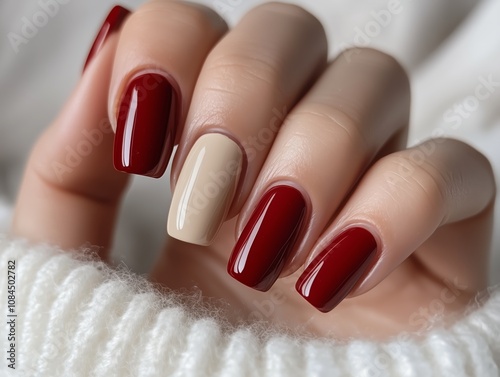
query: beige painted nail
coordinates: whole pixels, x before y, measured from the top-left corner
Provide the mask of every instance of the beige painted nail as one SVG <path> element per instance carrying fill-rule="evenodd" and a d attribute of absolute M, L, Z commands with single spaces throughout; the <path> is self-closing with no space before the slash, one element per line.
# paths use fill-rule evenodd
<path fill-rule="evenodd" d="M 218 133 L 210 133 L 200 137 L 193 146 L 183 166 L 174 191 L 167 224 L 167 230 L 170 236 L 186 242 L 202 245 L 209 245 L 213 240 L 226 217 L 234 196 L 241 172 L 243 155 L 240 147 L 228 137 Z"/>

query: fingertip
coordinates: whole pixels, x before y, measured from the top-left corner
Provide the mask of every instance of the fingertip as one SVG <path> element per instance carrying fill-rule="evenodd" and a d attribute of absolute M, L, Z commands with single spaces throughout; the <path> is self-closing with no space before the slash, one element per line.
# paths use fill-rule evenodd
<path fill-rule="evenodd" d="M 83 67 L 83 72 L 85 72 L 86 68 L 102 48 L 109 36 L 118 31 L 123 23 L 127 17 L 131 12 L 124 7 L 119 5 L 115 5 L 110 11 L 107 16 L 103 22 L 101 27 L 98 32 L 90 49 Z"/>

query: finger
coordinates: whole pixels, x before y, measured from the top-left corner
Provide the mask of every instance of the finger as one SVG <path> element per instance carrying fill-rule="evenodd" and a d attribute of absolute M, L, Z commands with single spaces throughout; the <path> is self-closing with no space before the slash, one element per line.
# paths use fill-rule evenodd
<path fill-rule="evenodd" d="M 478 215 L 492 203 L 495 193 L 495 186 L 491 167 L 486 158 L 466 144 L 453 140 L 435 139 L 413 148 L 387 156 L 379 161 L 368 171 L 334 223 L 327 229 L 312 253 L 313 259 L 299 279 L 296 287 L 300 294 L 321 311 L 329 311 L 357 286 L 363 285 L 355 294 L 363 293 L 374 287 L 424 243 L 440 226 L 457 222 Z M 468 249 L 469 253 L 481 254 L 485 251 Z M 442 245 L 445 251 L 450 245 Z"/>
<path fill-rule="evenodd" d="M 164 173 L 174 145 L 176 137 L 180 133 L 191 99 L 194 86 L 205 57 L 216 42 L 225 32 L 227 27 L 223 20 L 211 10 L 202 6 L 180 2 L 155 0 L 147 3 L 132 15 L 124 26 L 117 50 L 111 83 L 108 112 L 116 135 L 115 140 L 114 163 L 118 170 L 129 173 L 158 177 Z"/>
<path fill-rule="evenodd" d="M 98 35 L 85 66 L 85 72 L 72 95 L 55 121 L 40 138 L 34 148 L 29 159 L 16 205 L 12 229 L 14 234 L 36 241 L 47 242 L 66 248 L 76 248 L 86 243 L 102 246 L 102 256 L 109 249 L 114 223 L 119 201 L 127 180 L 126 176 L 113 169 L 112 158 L 113 135 L 107 115 L 107 100 L 112 64 L 118 38 L 117 31 L 128 12 L 120 7 L 115 7 L 111 12 Z"/>
<path fill-rule="evenodd" d="M 409 113 L 409 86 L 405 72 L 394 59 L 380 52 L 369 49 L 348 51 L 337 58 L 307 95 L 297 106 L 285 121 L 262 170 L 254 189 L 239 218 L 240 236 L 229 262 L 228 271 L 234 278 L 247 285 L 260 290 L 268 290 L 282 272 L 290 274 L 303 264 L 308 253 L 363 171 L 391 140 L 398 139 L 400 144 L 408 121 Z"/>
<path fill-rule="evenodd" d="M 173 184 L 175 188 L 168 223 L 168 234 L 178 239 L 197 244 L 206 245 L 211 243 L 224 220 L 236 214 L 248 195 L 287 111 L 297 102 L 305 90 L 323 69 L 326 62 L 327 48 L 325 33 L 319 22 L 311 15 L 298 7 L 285 4 L 271 3 L 256 8 L 248 13 L 235 28 L 214 49 L 208 57 L 199 78 L 178 152 L 173 165 Z"/>

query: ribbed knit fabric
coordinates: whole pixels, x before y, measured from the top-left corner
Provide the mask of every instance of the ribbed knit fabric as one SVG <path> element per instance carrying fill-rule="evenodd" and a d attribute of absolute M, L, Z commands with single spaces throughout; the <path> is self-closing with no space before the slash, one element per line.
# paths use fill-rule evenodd
<path fill-rule="evenodd" d="M 339 376 L 343 377 L 404 376 L 487 377 L 499 375 L 500 355 L 500 292 L 495 290 L 482 304 L 449 329 L 436 328 L 420 339 L 405 337 L 384 343 L 356 340 L 341 342 L 305 339 L 275 332 L 264 337 L 252 329 L 223 330 L 216 315 L 204 312 L 196 304 L 182 305 L 175 294 L 159 294 L 141 278 L 118 272 L 100 263 L 42 245 L 32 246 L 25 242 L 0 236 L 0 306 L 3 320 L 7 321 L 7 279 L 8 261 L 15 261 L 16 291 L 16 372 L 23 376 L 77 377 L 84 376 L 146 376 L 221 376 L 226 377 L 249 376 L 261 377 L 272 376 Z M 9 327 L 0 326 L 1 354 L 8 355 L 7 334 Z M 0 375 L 10 375 L 3 356 Z"/>

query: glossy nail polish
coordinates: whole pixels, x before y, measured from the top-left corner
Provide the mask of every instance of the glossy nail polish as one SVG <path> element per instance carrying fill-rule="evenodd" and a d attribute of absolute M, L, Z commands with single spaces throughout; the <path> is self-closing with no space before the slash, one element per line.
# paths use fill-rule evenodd
<path fill-rule="evenodd" d="M 157 73 L 145 73 L 132 79 L 126 89 L 118 110 L 114 150 L 114 165 L 117 170 L 128 173 L 158 178 L 163 174 L 167 166 L 174 145 L 176 121 L 176 106 L 177 102 L 175 90 L 165 76 Z"/>
<path fill-rule="evenodd" d="M 311 304 L 323 312 L 328 312 L 340 303 L 350 292 L 370 265 L 377 251 L 377 244 L 371 233 L 364 228 L 355 227 L 346 230 L 336 237 L 308 266 L 298 280 L 296 286 L 297 291 Z"/>
<path fill-rule="evenodd" d="M 167 230 L 170 236 L 186 242 L 206 246 L 212 242 L 226 217 L 234 197 L 242 168 L 243 154 L 240 146 L 227 136 L 217 133 L 210 133 L 201 136 L 192 147 L 185 161 L 176 184 L 173 195 L 167 225 Z"/>
<path fill-rule="evenodd" d="M 115 6 L 109 13 L 102 25 L 96 37 L 87 57 L 83 70 L 85 71 L 89 63 L 102 47 L 109 36 L 120 28 L 122 24 L 125 19 L 131 12 L 121 6 Z"/>
<path fill-rule="evenodd" d="M 306 201 L 298 190 L 290 186 L 281 185 L 273 187 L 265 193 L 254 211 L 237 242 L 228 264 L 228 273 L 238 281 L 248 286 L 261 291 L 268 291 L 279 276 L 294 246 L 303 224 L 306 212 Z"/>

